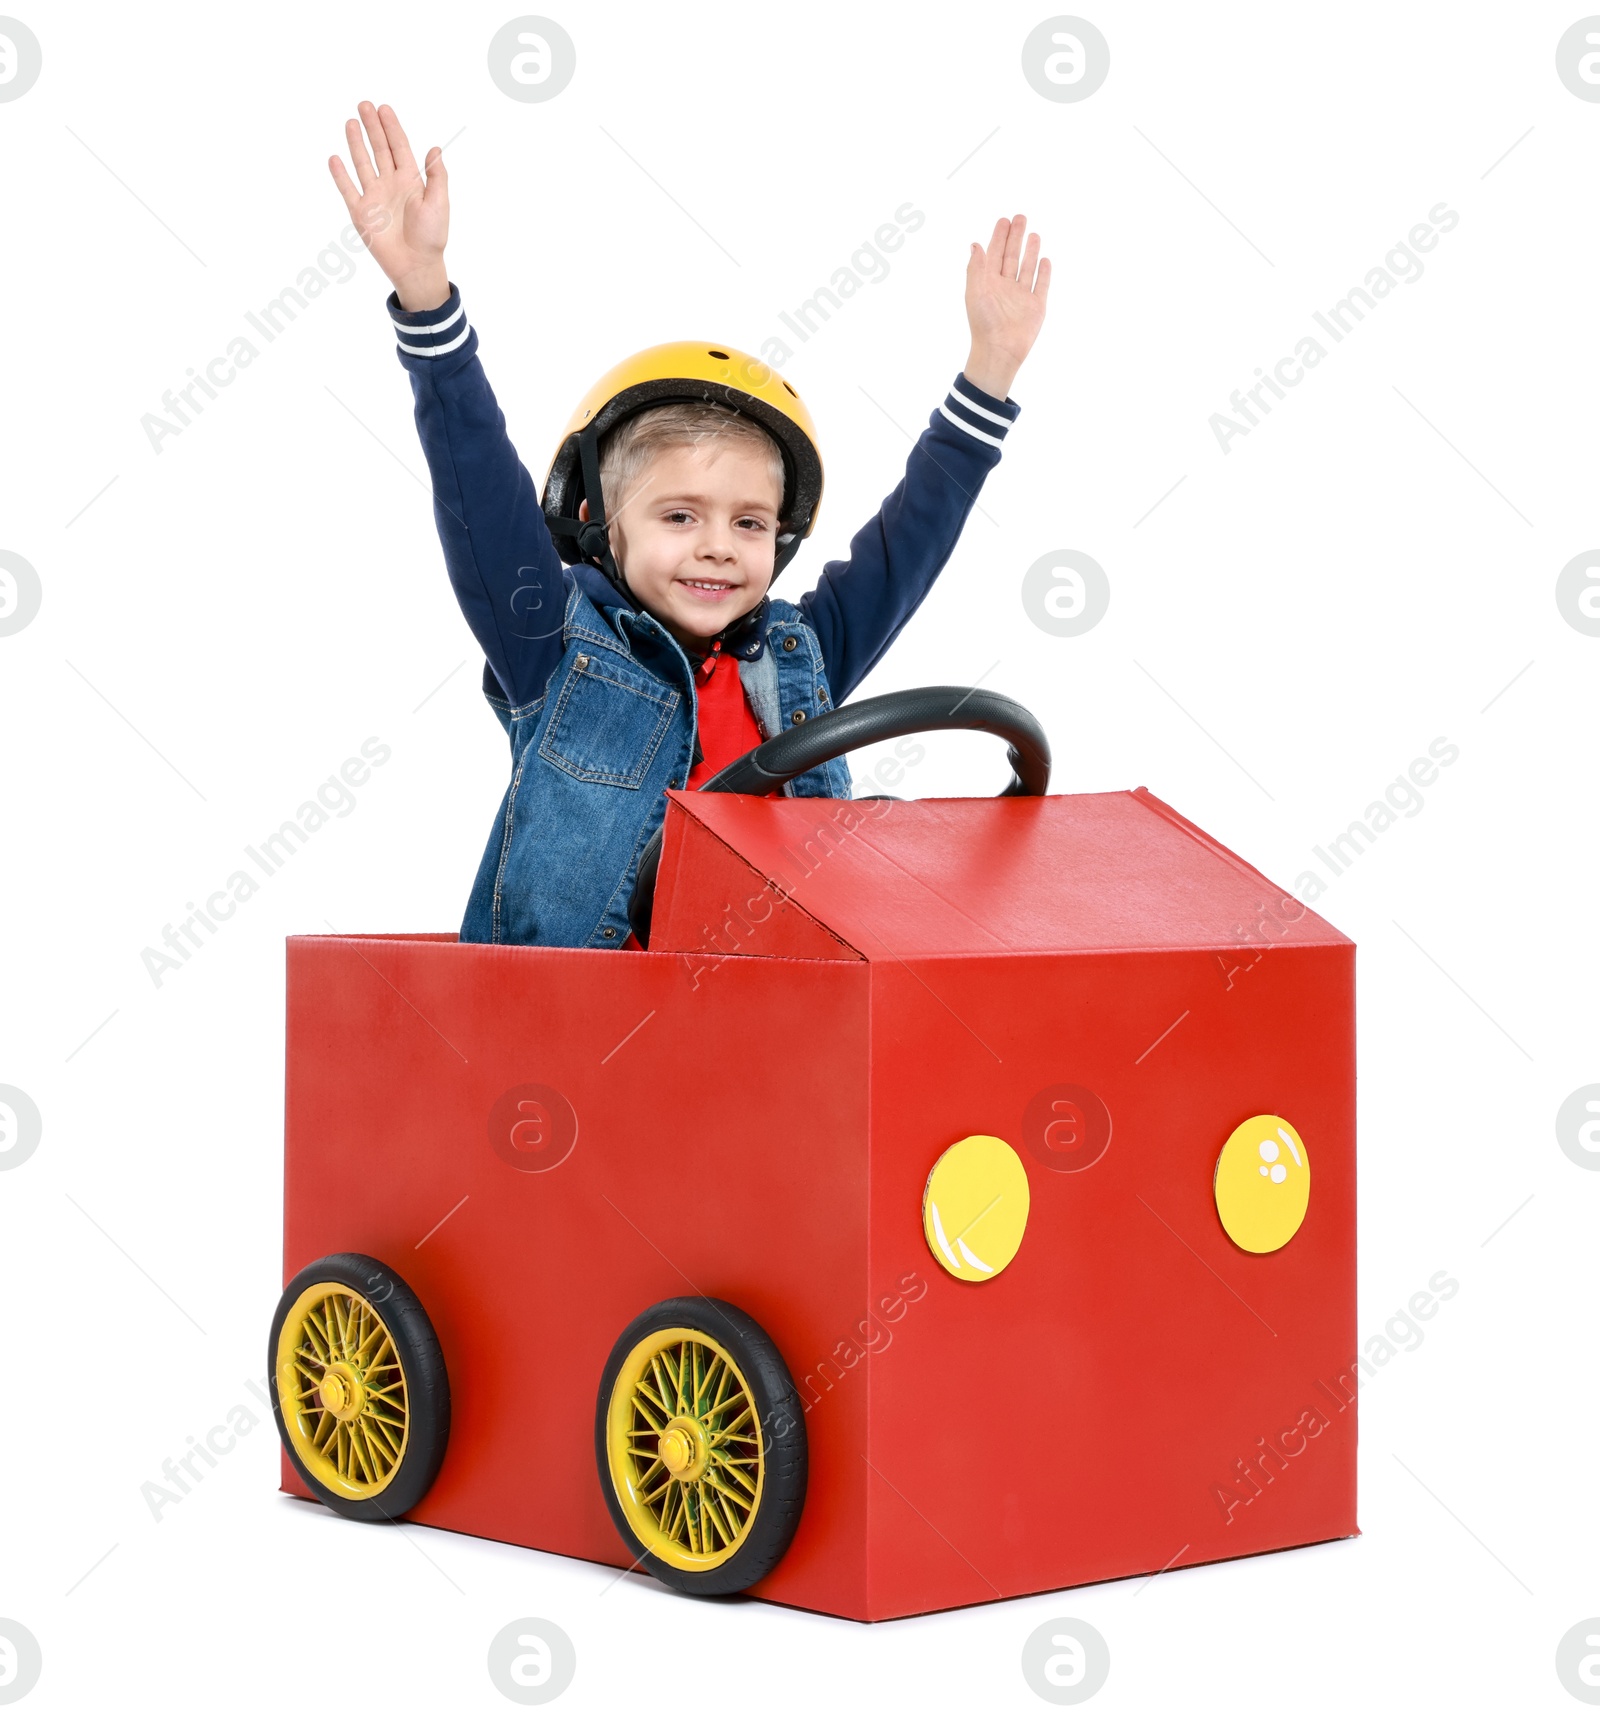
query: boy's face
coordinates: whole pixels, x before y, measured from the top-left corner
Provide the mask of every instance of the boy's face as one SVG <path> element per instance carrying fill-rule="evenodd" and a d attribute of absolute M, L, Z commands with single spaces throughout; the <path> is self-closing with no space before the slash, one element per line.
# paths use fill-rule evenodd
<path fill-rule="evenodd" d="M 766 461 L 756 449 L 712 439 L 700 444 L 667 447 L 647 466 L 608 524 L 612 554 L 638 601 L 682 643 L 697 650 L 757 605 L 772 580 L 781 502 Z M 580 518 L 588 518 L 587 500 L 580 507 Z"/>

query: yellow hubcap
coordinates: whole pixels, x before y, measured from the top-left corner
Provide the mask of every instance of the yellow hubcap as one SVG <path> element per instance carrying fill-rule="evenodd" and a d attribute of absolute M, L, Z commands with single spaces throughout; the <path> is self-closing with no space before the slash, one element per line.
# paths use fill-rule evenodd
<path fill-rule="evenodd" d="M 691 1417 L 674 1417 L 663 1431 L 658 1444 L 658 1457 L 673 1479 L 681 1483 L 695 1482 L 705 1473 L 709 1459 L 709 1441 L 702 1425 Z"/>
<path fill-rule="evenodd" d="M 701 1571 L 723 1565 L 745 1541 L 761 1500 L 764 1463 L 761 1434 L 750 1389 L 729 1352 L 700 1331 L 673 1327 L 648 1336 L 631 1351 L 616 1378 L 608 1410 L 607 1449 L 611 1478 L 628 1523 L 647 1552 L 680 1570 Z"/>
<path fill-rule="evenodd" d="M 365 1379 L 350 1363 L 340 1360 L 334 1362 L 321 1379 L 318 1390 L 322 1409 L 342 1422 L 349 1422 L 359 1419 L 367 1404 L 367 1387 Z"/>
<path fill-rule="evenodd" d="M 405 1453 L 408 1423 L 406 1382 L 393 1339 L 373 1305 L 347 1287 L 331 1282 L 308 1287 L 290 1310 L 279 1333 L 276 1361 L 279 1400 L 293 1449 L 305 1468 L 329 1489 L 352 1500 L 375 1497 L 389 1484 Z"/>

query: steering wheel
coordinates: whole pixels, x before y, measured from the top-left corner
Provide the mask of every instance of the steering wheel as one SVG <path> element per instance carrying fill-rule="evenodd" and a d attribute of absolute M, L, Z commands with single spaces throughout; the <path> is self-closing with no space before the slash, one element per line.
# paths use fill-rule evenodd
<path fill-rule="evenodd" d="M 847 752 L 908 734 L 936 730 L 981 730 L 1004 738 L 1013 775 L 1002 796 L 1046 794 L 1051 762 L 1049 743 L 1038 720 L 1016 701 L 997 693 L 975 688 L 935 686 L 890 693 L 849 704 L 779 734 L 729 764 L 700 786 L 701 791 L 765 795 L 799 775 Z M 657 829 L 643 850 L 629 904 L 629 919 L 638 944 L 647 950 L 664 827 Z"/>

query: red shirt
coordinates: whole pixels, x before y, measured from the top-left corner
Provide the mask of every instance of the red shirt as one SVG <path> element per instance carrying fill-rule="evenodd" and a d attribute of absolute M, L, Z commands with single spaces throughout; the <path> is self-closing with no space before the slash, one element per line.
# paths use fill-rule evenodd
<path fill-rule="evenodd" d="M 695 671 L 698 708 L 698 735 L 703 759 L 693 767 L 685 785 L 692 791 L 724 767 L 762 743 L 762 737 L 744 691 L 736 660 L 723 658 L 719 638 Z"/>
<path fill-rule="evenodd" d="M 736 660 L 722 658 L 719 638 L 695 671 L 698 709 L 698 735 L 703 759 L 693 767 L 685 785 L 689 789 L 697 789 L 719 770 L 759 745 L 763 739 L 743 690 Z M 637 951 L 642 949 L 630 930 L 622 949 Z M 770 793 L 769 799 L 783 795 L 781 788 Z"/>

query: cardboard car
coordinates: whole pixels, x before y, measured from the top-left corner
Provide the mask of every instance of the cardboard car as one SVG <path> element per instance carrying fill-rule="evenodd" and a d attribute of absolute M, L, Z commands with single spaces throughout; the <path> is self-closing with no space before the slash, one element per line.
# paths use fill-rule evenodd
<path fill-rule="evenodd" d="M 634 916 L 640 947 L 620 950 L 462 944 L 452 933 L 288 939 L 285 1287 L 268 1341 L 287 1489 L 365 1521 L 398 1518 L 650 1573 L 683 1592 L 743 1592 L 851 1619 L 877 1620 L 1347 1536 L 1356 1533 L 1354 945 L 1149 792 L 1047 795 L 1048 752 L 1033 720 L 1002 696 L 938 688 L 847 707 L 729 767 L 736 791 L 673 792 Z M 994 798 L 834 801 L 763 793 L 832 748 L 925 727 L 991 727 L 1011 740 L 1012 790 Z"/>

